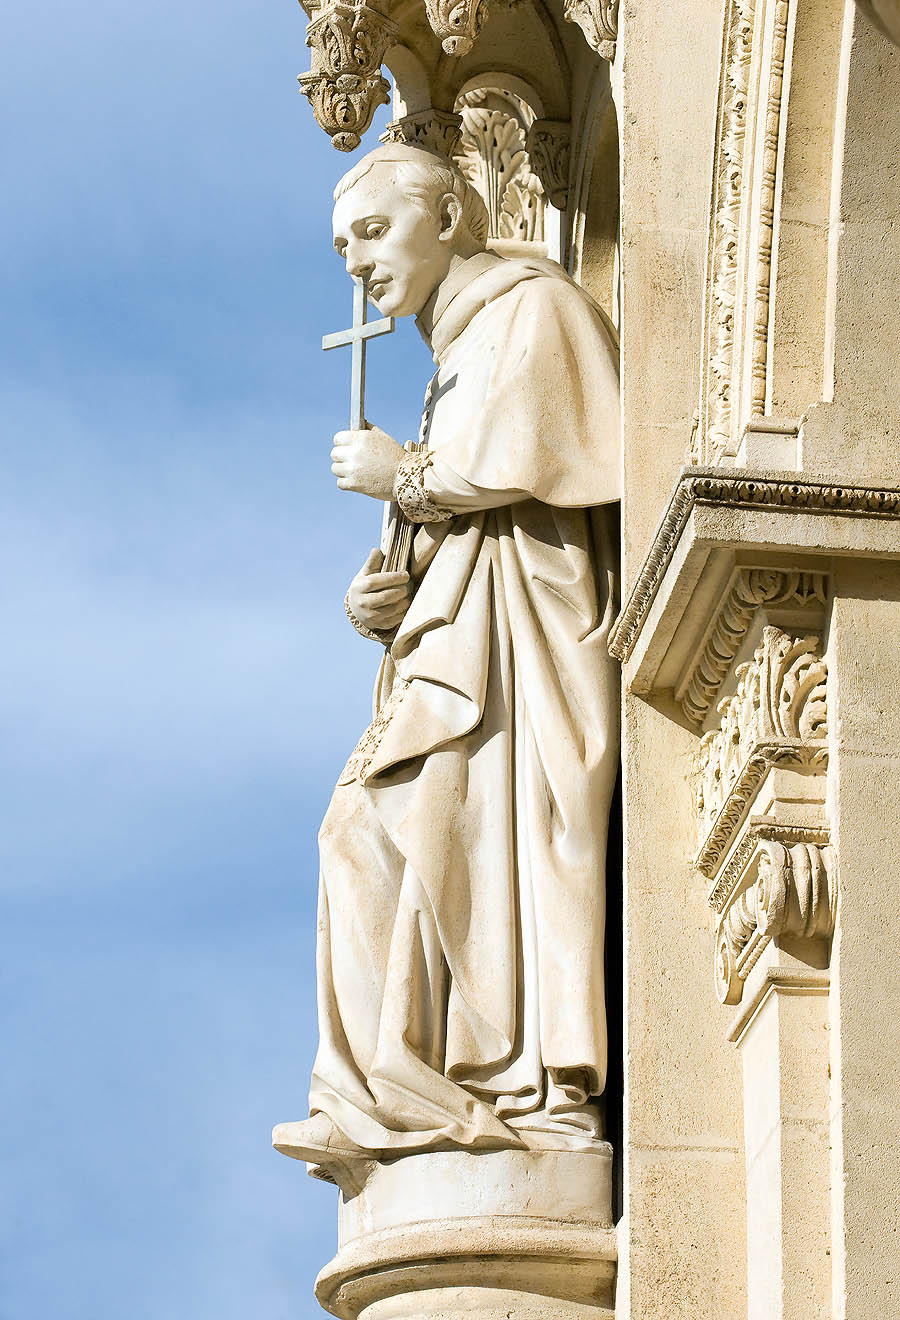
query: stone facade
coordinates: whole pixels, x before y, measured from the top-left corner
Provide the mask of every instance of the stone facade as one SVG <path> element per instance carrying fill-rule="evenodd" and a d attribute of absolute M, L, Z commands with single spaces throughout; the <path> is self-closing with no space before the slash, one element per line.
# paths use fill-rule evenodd
<path fill-rule="evenodd" d="M 360 1197 L 342 1207 L 342 1249 L 319 1281 L 322 1306 L 342 1318 L 613 1316 L 620 1320 L 873 1320 L 900 1314 L 895 1198 L 900 1166 L 896 826 L 900 802 L 900 14 L 892 0 L 695 0 L 674 5 L 515 0 L 347 5 L 331 0 L 310 10 L 311 71 L 300 84 L 339 150 L 353 150 L 393 77 L 391 140 L 410 140 L 457 159 L 485 199 L 496 249 L 555 256 L 615 320 L 621 333 L 624 464 L 622 608 L 610 644 L 623 673 L 623 840 L 621 913 L 607 936 L 617 944 L 609 1009 L 622 1020 L 618 1070 L 623 1103 L 607 1114 L 613 1162 L 598 1157 L 591 1190 L 557 1158 L 518 1201 L 514 1167 L 477 1186 L 448 1153 L 423 1156 L 404 1185 L 401 1162 L 385 1164 Z"/>

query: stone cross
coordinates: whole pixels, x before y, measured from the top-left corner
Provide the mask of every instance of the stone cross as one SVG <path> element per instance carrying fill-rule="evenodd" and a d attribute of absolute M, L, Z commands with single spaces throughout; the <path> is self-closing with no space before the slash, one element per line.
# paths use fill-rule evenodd
<path fill-rule="evenodd" d="M 380 319 L 372 322 L 367 322 L 367 297 L 368 281 L 364 279 L 354 281 L 353 323 L 351 328 L 323 336 L 322 342 L 323 350 L 352 345 L 351 372 L 351 392 L 350 429 L 356 430 L 365 429 L 365 384 L 367 339 L 394 331 L 394 317 Z"/>

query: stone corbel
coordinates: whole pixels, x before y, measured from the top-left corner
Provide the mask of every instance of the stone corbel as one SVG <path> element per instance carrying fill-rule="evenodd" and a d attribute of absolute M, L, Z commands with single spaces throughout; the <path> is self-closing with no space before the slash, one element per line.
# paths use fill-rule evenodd
<path fill-rule="evenodd" d="M 298 78 L 301 89 L 309 100 L 318 123 L 331 136 L 334 147 L 342 151 L 352 151 L 360 144 L 361 136 L 370 125 L 376 108 L 390 101 L 390 88 L 380 69 L 387 49 L 396 36 L 397 28 L 386 16 L 364 2 L 350 4 L 334 0 L 315 12 L 307 30 L 307 44 L 312 50 L 311 72 Z"/>
<path fill-rule="evenodd" d="M 462 115 L 430 108 L 410 114 L 390 123 L 380 140 L 386 143 L 408 143 L 422 147 L 446 158 L 452 157 L 458 146 L 462 130 Z"/>
<path fill-rule="evenodd" d="M 717 993 L 722 1004 L 734 1005 L 741 1001 L 745 981 L 767 946 L 774 941 L 828 942 L 834 930 L 834 909 L 833 856 L 826 829 L 800 826 L 779 828 L 762 821 L 749 830 L 732 870 L 743 870 L 719 920 L 716 940 L 715 977 Z M 748 885 L 743 879 L 748 873 L 756 877 Z"/>
<path fill-rule="evenodd" d="M 565 19 L 578 25 L 581 29 L 589 45 L 604 59 L 612 61 L 615 57 L 618 28 L 618 0 L 565 0 L 564 13 Z"/>
<path fill-rule="evenodd" d="M 471 49 L 488 16 L 488 0 L 425 0 L 425 8 L 430 26 L 441 42 L 443 50 L 447 55 L 458 57 L 466 55 Z"/>
<path fill-rule="evenodd" d="M 530 126 L 527 138 L 526 149 L 533 170 L 540 181 L 551 204 L 560 210 L 565 210 L 568 197 L 571 150 L 571 126 L 569 122 L 538 119 Z"/>

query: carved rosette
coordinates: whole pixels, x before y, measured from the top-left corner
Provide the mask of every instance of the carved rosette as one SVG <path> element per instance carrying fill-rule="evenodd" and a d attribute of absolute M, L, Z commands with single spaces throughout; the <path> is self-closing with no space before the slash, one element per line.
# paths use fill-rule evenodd
<path fill-rule="evenodd" d="M 445 112 L 431 108 L 404 117 L 390 124 L 380 140 L 386 143 L 409 143 L 431 151 L 447 158 L 452 157 L 458 146 L 462 130 L 462 116 L 453 112 Z"/>
<path fill-rule="evenodd" d="M 469 182 L 483 198 L 488 212 L 491 238 L 523 243 L 542 242 L 545 199 L 541 182 L 533 170 L 526 147 L 528 133 L 534 122 L 534 113 L 523 99 L 507 90 L 480 88 L 468 91 L 458 99 L 457 106 L 462 118 L 462 136 L 454 158 Z"/>
<path fill-rule="evenodd" d="M 615 57 L 618 28 L 618 0 L 565 0 L 564 16 L 567 21 L 574 23 L 580 27 L 589 45 L 604 59 L 612 61 Z"/>
<path fill-rule="evenodd" d="M 534 172 L 540 181 L 551 204 L 561 210 L 565 209 L 568 196 L 571 149 L 571 126 L 569 122 L 540 119 L 534 121 L 529 130 L 526 143 L 526 149 Z"/>
<path fill-rule="evenodd" d="M 339 1 L 327 5 L 314 16 L 307 29 L 307 44 L 312 50 L 311 72 L 298 78 L 301 89 L 309 100 L 319 125 L 331 136 L 334 146 L 341 151 L 351 151 L 357 147 L 378 106 L 390 102 L 390 86 L 380 71 L 384 55 L 397 33 L 396 25 L 375 9 L 364 3 L 346 4 Z"/>
<path fill-rule="evenodd" d="M 444 52 L 451 56 L 463 56 L 470 51 L 488 16 L 488 0 L 424 0 L 429 23 L 436 36 L 440 39 Z"/>

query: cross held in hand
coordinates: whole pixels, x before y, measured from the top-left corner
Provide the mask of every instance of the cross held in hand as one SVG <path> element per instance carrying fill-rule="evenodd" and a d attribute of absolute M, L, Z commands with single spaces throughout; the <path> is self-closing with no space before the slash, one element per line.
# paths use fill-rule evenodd
<path fill-rule="evenodd" d="M 351 370 L 351 395 L 350 430 L 365 429 L 365 393 L 366 351 L 368 339 L 392 332 L 394 328 L 394 317 L 386 318 L 371 322 L 367 322 L 367 302 L 368 280 L 355 280 L 353 308 L 353 324 L 350 329 L 325 335 L 322 341 L 323 350 L 352 345 Z"/>

